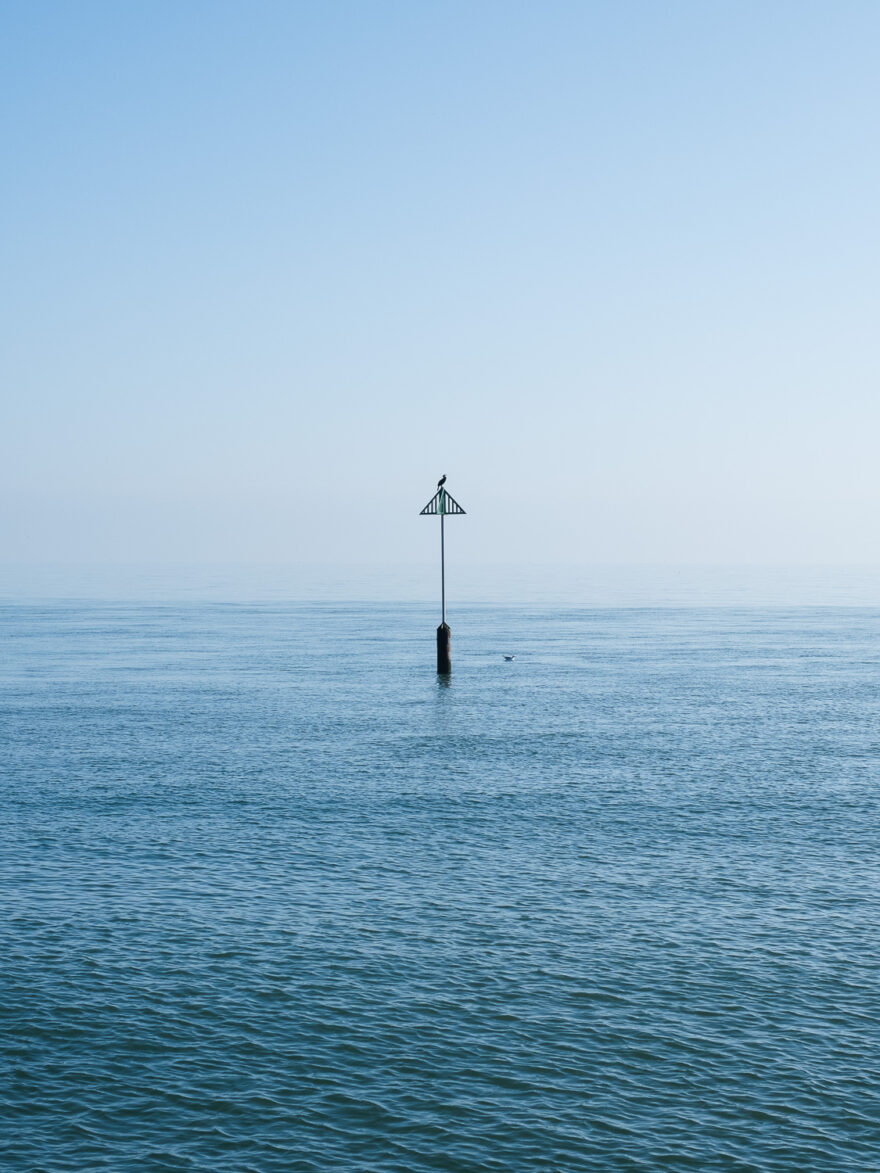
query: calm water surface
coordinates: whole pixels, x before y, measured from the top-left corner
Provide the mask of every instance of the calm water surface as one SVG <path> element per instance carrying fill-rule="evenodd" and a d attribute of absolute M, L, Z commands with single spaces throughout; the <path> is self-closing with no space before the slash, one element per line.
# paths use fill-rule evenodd
<path fill-rule="evenodd" d="M 598 610 L 470 607 L 453 614 L 455 674 L 447 687 L 432 674 L 434 612 L 421 606 L 92 602 L 3 605 L 0 882 L 3 910 L 0 968 L 0 1167 L 6 1170 L 390 1171 L 657 1170 L 860 1171 L 880 1169 L 880 723 L 880 610 L 864 608 Z"/>

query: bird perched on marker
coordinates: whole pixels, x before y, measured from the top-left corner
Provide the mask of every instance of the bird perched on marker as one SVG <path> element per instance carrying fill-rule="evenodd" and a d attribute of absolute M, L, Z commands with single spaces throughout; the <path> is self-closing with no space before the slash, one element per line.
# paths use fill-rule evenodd
<path fill-rule="evenodd" d="M 438 489 L 442 487 L 447 479 L 446 474 L 443 474 L 438 483 Z"/>

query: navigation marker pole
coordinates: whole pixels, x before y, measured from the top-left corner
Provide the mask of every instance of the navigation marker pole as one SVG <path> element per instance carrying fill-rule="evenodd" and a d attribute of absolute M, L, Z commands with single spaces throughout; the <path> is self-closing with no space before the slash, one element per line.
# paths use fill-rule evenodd
<path fill-rule="evenodd" d="M 450 515 L 462 515 L 466 513 L 443 487 L 445 475 L 438 486 L 438 491 L 428 504 L 421 510 L 420 515 L 439 515 L 441 520 L 441 624 L 437 629 L 437 674 L 448 675 L 451 671 L 451 632 L 446 620 L 445 563 L 445 516 Z"/>

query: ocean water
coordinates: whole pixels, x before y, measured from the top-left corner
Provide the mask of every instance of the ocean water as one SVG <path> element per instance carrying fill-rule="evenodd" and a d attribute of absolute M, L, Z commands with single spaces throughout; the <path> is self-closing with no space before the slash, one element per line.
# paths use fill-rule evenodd
<path fill-rule="evenodd" d="M 868 1171 L 880 1168 L 880 609 L 869 607 L 692 607 L 458 606 L 452 611 L 454 674 L 446 683 L 433 674 L 434 609 L 418 604 L 10 598 L 1 606 L 0 757 L 0 1167 L 5 1171 L 398 1171 Z"/>

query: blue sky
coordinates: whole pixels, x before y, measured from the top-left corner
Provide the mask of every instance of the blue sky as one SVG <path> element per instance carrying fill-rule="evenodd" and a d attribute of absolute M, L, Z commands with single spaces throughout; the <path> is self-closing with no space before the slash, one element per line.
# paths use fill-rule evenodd
<path fill-rule="evenodd" d="M 878 439 L 878 144 L 880 7 L 873 3 L 725 3 L 263 2 L 45 3 L 0 3 L 4 181 L 0 189 L 3 246 L 0 467 L 3 557 L 10 560 L 403 561 L 435 557 L 433 524 L 416 516 L 441 472 L 470 515 L 455 524 L 459 557 L 474 562 L 880 562 Z"/>

